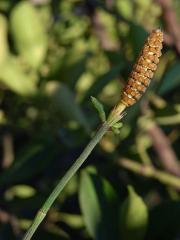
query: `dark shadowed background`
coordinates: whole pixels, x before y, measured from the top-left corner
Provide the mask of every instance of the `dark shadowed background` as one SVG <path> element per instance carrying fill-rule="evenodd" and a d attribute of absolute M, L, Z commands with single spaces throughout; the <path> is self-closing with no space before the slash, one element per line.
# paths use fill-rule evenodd
<path fill-rule="evenodd" d="M 158 68 L 146 93 L 138 103 L 127 109 L 127 114 L 123 119 L 123 125 L 118 136 L 109 131 L 78 173 L 73 178 L 64 190 L 33 238 L 48 240 L 56 239 L 67 240 L 111 240 L 122 239 L 118 213 L 122 203 L 127 196 L 127 185 L 132 185 L 137 193 L 146 203 L 149 213 L 149 221 L 144 240 L 178 240 L 180 236 L 180 165 L 179 160 L 180 146 L 178 125 L 180 121 L 180 1 L 176 0 L 106 0 L 102 1 L 90 0 L 34 0 L 24 1 L 0 0 L 0 240 L 20 240 L 32 221 L 34 216 L 56 184 L 86 145 L 95 130 L 102 124 L 90 100 L 90 96 L 94 96 L 102 102 L 107 113 L 119 101 L 123 87 L 147 35 L 154 29 L 161 28 L 164 33 L 164 49 Z"/>

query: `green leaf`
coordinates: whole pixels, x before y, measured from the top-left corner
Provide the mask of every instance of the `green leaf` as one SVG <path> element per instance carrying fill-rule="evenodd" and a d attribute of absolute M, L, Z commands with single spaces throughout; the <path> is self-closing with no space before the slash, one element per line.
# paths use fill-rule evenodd
<path fill-rule="evenodd" d="M 103 123 L 104 122 L 106 121 L 106 116 L 103 105 L 98 101 L 95 97 L 91 96 L 91 100 L 94 106 L 98 112 L 99 114 L 99 116 Z"/>
<path fill-rule="evenodd" d="M 57 82 L 58 81 L 49 81 L 46 86 L 46 92 L 50 99 L 49 100 L 50 105 L 49 107 L 49 111 L 51 111 L 51 115 L 58 116 L 65 119 L 67 121 L 73 121 L 77 123 L 83 127 L 88 133 L 90 130 L 89 124 L 81 108 L 76 102 L 74 96 L 72 92 L 65 84 Z"/>
<path fill-rule="evenodd" d="M 112 127 L 112 132 L 113 130 L 114 134 L 118 135 L 120 132 L 120 130 L 116 128 Z"/>
<path fill-rule="evenodd" d="M 29 198 L 33 196 L 34 194 L 35 196 L 35 192 L 36 192 L 34 188 L 28 185 L 16 185 L 10 188 L 6 191 L 6 196 L 9 196 L 11 199 L 11 197 L 13 198 L 14 196 L 25 199 L 25 198 Z"/>
<path fill-rule="evenodd" d="M 84 55 L 82 56 L 78 54 L 76 53 L 78 52 L 69 51 L 65 57 L 63 58 L 63 62 L 61 66 L 60 67 L 56 69 L 56 76 L 61 76 L 61 81 L 66 83 L 70 88 L 75 88 L 75 86 L 83 73 L 85 72 L 86 68 L 86 63 L 88 58 L 88 54 L 84 56 Z"/>
<path fill-rule="evenodd" d="M 133 16 L 133 3 L 132 5 L 131 1 L 127 0 L 120 0 L 122 1 L 118 1 L 114 2 L 116 3 L 117 10 L 120 14 L 121 15 L 126 19 L 131 19 Z"/>
<path fill-rule="evenodd" d="M 4 15 L 0 14 L 0 44 L 1 42 L 0 47 L 0 64 L 2 63 L 8 54 L 9 52 L 9 48 L 7 39 L 8 29 L 8 23 L 6 17 Z"/>
<path fill-rule="evenodd" d="M 122 122 L 118 122 L 116 123 L 112 126 L 112 130 L 115 134 L 119 134 L 120 133 L 120 129 L 123 125 L 123 123 Z"/>
<path fill-rule="evenodd" d="M 180 82 L 180 62 L 178 62 L 176 63 L 167 70 L 164 77 L 161 82 L 161 85 L 158 91 L 158 94 L 163 95 L 170 91 L 178 86 L 179 86 Z"/>
<path fill-rule="evenodd" d="M 104 74 L 98 77 L 94 84 L 90 87 L 85 96 L 83 100 L 83 101 L 87 101 L 85 100 L 89 99 L 89 96 L 95 95 L 97 96 L 101 91 L 102 93 L 103 88 L 111 81 L 118 76 L 119 72 L 122 71 L 125 65 L 122 61 L 120 64 L 111 68 L 111 70 Z M 120 60 L 121 62 L 121 59 Z"/>
<path fill-rule="evenodd" d="M 11 13 L 10 18 L 10 26 L 12 34 L 12 36 L 14 40 L 15 47 L 17 51 L 32 68 L 38 69 L 44 60 L 46 55 L 47 49 L 47 41 L 46 26 L 40 17 L 40 16 L 37 9 L 30 2 L 26 1 L 21 1 L 14 7 Z"/>
<path fill-rule="evenodd" d="M 88 173 L 87 171 L 83 170 L 81 174 L 80 183 L 79 198 L 81 210 L 85 221 L 86 226 L 91 236 L 98 240 L 119 239 L 118 222 L 118 201 L 116 193 L 112 187 L 107 180 L 101 178 L 97 175 L 92 173 Z"/>
<path fill-rule="evenodd" d="M 57 215 L 59 215 L 59 220 L 62 222 L 63 222 L 69 226 L 75 229 L 79 229 L 83 227 L 84 227 L 84 222 L 81 215 L 76 214 L 72 214 L 60 212 L 59 214 L 57 212 Z"/>
<path fill-rule="evenodd" d="M 114 124 L 113 127 L 113 128 L 118 129 L 122 127 L 123 125 L 123 123 L 122 122 L 118 122 Z"/>
<path fill-rule="evenodd" d="M 131 186 L 129 186 L 128 189 L 128 196 L 123 203 L 121 207 L 120 218 L 121 233 L 124 240 L 143 240 L 145 236 L 147 226 L 148 222 L 148 211 L 146 206 L 144 202 L 141 197 L 137 194 Z"/>
<path fill-rule="evenodd" d="M 23 96 L 31 95 L 36 93 L 37 92 L 36 81 L 31 75 L 24 72 L 23 68 L 18 60 L 15 56 L 9 55 L 0 65 L 0 81 L 7 87 L 11 90 Z"/>

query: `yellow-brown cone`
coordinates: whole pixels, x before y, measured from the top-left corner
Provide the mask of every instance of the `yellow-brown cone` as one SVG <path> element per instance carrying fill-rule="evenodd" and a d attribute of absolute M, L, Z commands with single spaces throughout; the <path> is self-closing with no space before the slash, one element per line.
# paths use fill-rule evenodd
<path fill-rule="evenodd" d="M 163 38 L 163 32 L 159 29 L 152 31 L 147 39 L 141 52 L 138 58 L 128 79 L 128 81 L 124 89 L 123 90 L 121 101 L 126 107 L 130 106 L 137 102 L 137 101 L 142 95 L 145 91 L 149 84 L 153 76 L 159 62 L 159 58 L 161 55 L 162 46 Z"/>

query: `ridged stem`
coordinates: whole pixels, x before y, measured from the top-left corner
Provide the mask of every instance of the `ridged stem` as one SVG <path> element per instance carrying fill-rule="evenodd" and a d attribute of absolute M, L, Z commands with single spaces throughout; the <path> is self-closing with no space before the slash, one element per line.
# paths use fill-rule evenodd
<path fill-rule="evenodd" d="M 43 220 L 47 214 L 48 211 L 56 199 L 69 181 L 78 170 L 90 154 L 94 148 L 96 146 L 103 136 L 108 130 L 110 128 L 110 124 L 106 123 L 97 131 L 97 132 L 81 154 L 76 160 L 63 177 L 62 177 L 57 185 L 51 193 L 40 210 L 38 212 L 36 215 L 32 224 L 25 235 L 23 239 L 24 240 L 30 240 L 34 234 L 40 224 Z"/>
<path fill-rule="evenodd" d="M 126 107 L 126 106 L 121 103 L 119 103 L 111 112 L 108 118 L 107 122 L 105 122 L 90 141 L 81 154 L 75 161 L 73 164 L 65 174 L 60 180 L 45 202 L 41 208 L 37 213 L 30 227 L 24 237 L 23 240 L 30 240 L 34 234 L 38 227 L 45 217 L 50 208 L 61 192 L 70 180 L 78 170 L 88 157 L 92 151 L 99 142 L 104 135 L 111 127 L 112 126 L 122 118 L 121 114 Z"/>

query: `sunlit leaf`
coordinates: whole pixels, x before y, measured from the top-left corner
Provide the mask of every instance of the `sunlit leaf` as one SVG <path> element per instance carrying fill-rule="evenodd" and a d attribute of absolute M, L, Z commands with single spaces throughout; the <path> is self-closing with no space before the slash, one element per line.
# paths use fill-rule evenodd
<path fill-rule="evenodd" d="M 124 64 L 122 63 L 117 66 L 112 67 L 112 69 L 98 78 L 95 82 L 89 89 L 87 92 L 85 98 L 84 96 L 84 100 L 86 100 L 91 96 L 93 95 L 96 96 L 101 92 L 102 92 L 103 88 L 111 81 L 116 77 L 117 77 L 120 72 L 124 67 Z"/>
<path fill-rule="evenodd" d="M 50 99 L 49 98 L 50 108 L 51 112 L 57 117 L 59 115 L 65 119 L 67 122 L 67 120 L 71 120 L 75 121 L 79 124 L 84 127 L 87 132 L 89 131 L 89 124 L 82 110 L 78 104 L 76 102 L 74 96 L 72 92 L 65 84 L 61 83 L 61 84 L 55 81 L 50 81 L 46 86 L 46 92 Z"/>
<path fill-rule="evenodd" d="M 7 39 L 8 29 L 8 24 L 7 20 L 5 16 L 1 14 L 0 17 L 0 43 L 1 41 L 0 50 L 0 64 L 4 61 L 6 57 L 9 52 L 9 48 Z"/>
<path fill-rule="evenodd" d="M 6 196 L 9 196 L 11 199 L 11 197 L 13 198 L 15 196 L 21 198 L 27 198 L 32 197 L 35 193 L 35 189 L 33 187 L 26 185 L 18 185 L 14 186 L 8 189 L 8 191 L 6 191 Z"/>
<path fill-rule="evenodd" d="M 25 96 L 31 95 L 36 93 L 37 89 L 36 84 L 36 82 L 31 75 L 25 73 L 20 63 L 16 57 L 12 56 L 8 56 L 0 65 L 0 82 L 2 83 L 8 88 L 18 94 Z"/>
<path fill-rule="evenodd" d="M 128 188 L 128 196 L 123 203 L 121 207 L 120 218 L 120 226 L 123 239 L 130 240 L 143 240 L 145 236 L 148 223 L 148 212 L 147 207 L 142 199 L 134 190 L 130 185 Z"/>
<path fill-rule="evenodd" d="M 115 192 L 112 187 L 107 180 L 104 179 L 95 174 L 86 172 L 88 171 L 83 170 L 81 174 L 80 184 L 79 197 L 80 204 L 82 213 L 85 221 L 86 226 L 89 232 L 95 239 L 100 240 L 119 239 L 118 222 L 118 200 Z"/>
<path fill-rule="evenodd" d="M 39 68 L 39 67 L 42 63 L 44 60 L 46 54 L 47 48 L 47 39 L 46 28 L 46 24 L 43 23 L 37 10 L 30 2 L 26 1 L 22 1 L 14 7 L 11 13 L 10 20 L 10 26 L 15 45 L 16 49 L 18 52 L 31 67 L 35 68 Z"/>

